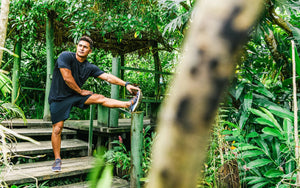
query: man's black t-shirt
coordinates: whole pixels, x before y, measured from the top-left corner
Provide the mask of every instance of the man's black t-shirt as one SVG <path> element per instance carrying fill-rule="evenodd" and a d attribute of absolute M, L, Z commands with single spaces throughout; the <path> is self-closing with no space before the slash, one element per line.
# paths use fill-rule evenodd
<path fill-rule="evenodd" d="M 63 100 L 69 97 L 70 96 L 78 94 L 68 86 L 63 79 L 63 78 L 59 69 L 60 68 L 66 68 L 70 70 L 71 70 L 73 76 L 78 86 L 81 87 L 85 83 L 88 78 L 92 76 L 95 77 L 95 78 L 104 73 L 104 72 L 95 65 L 94 65 L 87 61 L 87 60 L 81 63 L 76 59 L 76 54 L 71 52 L 62 52 L 58 58 L 56 64 L 54 68 L 51 87 L 49 95 L 48 102 L 51 103 L 54 101 L 58 102 Z"/>

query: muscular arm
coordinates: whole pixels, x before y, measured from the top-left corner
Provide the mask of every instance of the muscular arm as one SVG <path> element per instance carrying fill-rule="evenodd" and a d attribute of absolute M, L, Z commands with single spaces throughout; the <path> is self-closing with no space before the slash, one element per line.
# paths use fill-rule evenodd
<path fill-rule="evenodd" d="M 125 84 L 126 82 L 115 76 L 111 74 L 104 73 L 99 76 L 97 77 L 108 82 L 112 84 L 123 86 L 125 86 Z"/>
<path fill-rule="evenodd" d="M 119 78 L 111 74 L 104 73 L 99 76 L 97 77 L 108 82 L 112 84 L 123 86 L 125 86 L 125 84 L 126 82 Z M 131 94 L 132 92 L 132 90 L 140 90 L 139 88 L 129 84 L 129 86 L 128 84 L 126 88 Z"/>
<path fill-rule="evenodd" d="M 72 74 L 71 70 L 70 70 L 66 68 L 60 68 L 60 71 L 65 82 L 70 88 L 79 94 L 85 96 L 85 95 L 89 95 L 93 93 L 91 91 L 83 90 L 79 87 L 75 81 L 74 76 L 73 78 Z"/>

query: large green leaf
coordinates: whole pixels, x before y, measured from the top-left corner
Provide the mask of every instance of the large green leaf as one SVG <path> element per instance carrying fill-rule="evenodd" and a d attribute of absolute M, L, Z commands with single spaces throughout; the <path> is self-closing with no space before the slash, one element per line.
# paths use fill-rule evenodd
<path fill-rule="evenodd" d="M 271 178 L 275 178 L 280 177 L 284 174 L 282 171 L 275 169 L 272 169 L 268 170 L 265 174 L 264 173 L 265 177 Z"/>
<path fill-rule="evenodd" d="M 252 105 L 253 97 L 252 92 L 248 92 L 245 96 L 244 99 L 243 106 L 245 110 L 246 110 L 250 109 Z"/>
<path fill-rule="evenodd" d="M 273 162 L 269 159 L 264 158 L 260 159 L 257 159 L 253 161 L 252 161 L 246 165 L 247 167 L 251 169 L 252 168 L 257 168 L 268 165 L 270 163 L 271 163 Z"/>
<path fill-rule="evenodd" d="M 248 119 L 250 115 L 251 114 L 247 111 L 243 111 L 242 115 L 240 116 L 239 125 L 240 129 L 243 129 L 244 125 L 246 124 L 246 122 Z"/>
<path fill-rule="evenodd" d="M 256 184 L 250 188 L 262 188 L 270 182 L 267 181 L 265 182 L 263 182 Z"/>
<path fill-rule="evenodd" d="M 260 137 L 258 138 L 254 138 L 255 141 L 258 146 L 259 146 L 260 150 L 262 150 L 267 156 L 271 158 L 271 150 L 270 152 L 268 145 L 269 147 L 269 141 L 268 143 L 263 139 Z"/>
<path fill-rule="evenodd" d="M 293 121 L 294 117 L 293 118 L 293 113 L 291 112 L 287 109 L 285 109 L 274 103 L 264 98 L 261 98 L 260 96 L 256 95 L 256 97 L 259 97 L 254 101 L 256 101 L 257 105 L 261 106 L 267 109 L 272 113 L 277 116 L 283 118 L 287 118 Z"/>
<path fill-rule="evenodd" d="M 292 123 L 289 119 L 285 118 L 283 122 L 284 137 L 285 137 L 287 141 L 288 139 L 288 143 L 289 141 L 290 143 L 293 138 L 293 130 Z"/>
<path fill-rule="evenodd" d="M 260 135 L 256 132 L 254 131 L 246 135 L 246 138 L 254 138 L 259 136 Z"/>
<path fill-rule="evenodd" d="M 7 73 L 7 72 L 0 69 L 0 90 L 5 97 L 6 95 L 6 94 L 11 92 L 12 88 L 11 86 L 11 82 L 10 78 L 6 75 Z"/>
<path fill-rule="evenodd" d="M 255 177 L 255 178 L 247 183 L 250 185 L 256 184 L 261 182 L 265 182 L 268 180 L 266 178 L 260 177 Z"/>
<path fill-rule="evenodd" d="M 266 127 L 261 130 L 266 134 L 276 137 L 280 139 L 283 139 L 283 136 L 281 132 L 276 129 L 268 127 Z"/>
<path fill-rule="evenodd" d="M 287 109 L 285 109 L 277 105 L 273 105 L 266 108 L 268 109 L 268 110 L 275 115 L 282 118 L 288 118 L 289 120 L 293 121 L 294 117 L 293 113 Z"/>
<path fill-rule="evenodd" d="M 264 123 L 268 123 L 269 124 L 265 124 L 273 127 L 275 127 L 279 130 L 282 131 L 282 129 L 278 122 L 270 112 L 266 109 L 261 107 L 260 109 L 262 110 L 262 111 L 255 109 L 250 109 L 251 112 L 256 115 L 261 117 L 261 118 L 265 119 Z M 262 119 L 260 119 L 258 120 L 262 122 Z M 271 124 L 267 122 L 272 122 L 272 124 Z"/>
<path fill-rule="evenodd" d="M 262 107 L 260 109 L 268 115 L 268 118 L 269 116 L 271 120 L 274 124 L 278 130 L 283 131 L 277 120 L 275 118 L 271 112 L 266 109 Z"/>
<path fill-rule="evenodd" d="M 268 89 L 264 88 L 266 87 L 254 86 L 254 91 L 263 95 L 272 99 L 275 99 L 275 97 L 272 92 L 271 93 Z"/>
<path fill-rule="evenodd" d="M 236 146 L 236 149 L 233 151 L 238 152 L 248 150 L 255 149 L 260 150 L 260 148 L 256 146 L 246 143 L 235 143 L 234 146 Z"/>
<path fill-rule="evenodd" d="M 267 119 L 263 118 L 257 118 L 254 120 L 254 124 L 255 123 L 262 125 L 267 125 L 271 127 L 276 127 L 274 123 L 271 121 Z"/>
<path fill-rule="evenodd" d="M 259 150 L 246 150 L 248 151 L 244 151 L 240 153 L 241 158 L 245 158 L 256 157 L 260 155 L 262 155 L 265 153 Z"/>

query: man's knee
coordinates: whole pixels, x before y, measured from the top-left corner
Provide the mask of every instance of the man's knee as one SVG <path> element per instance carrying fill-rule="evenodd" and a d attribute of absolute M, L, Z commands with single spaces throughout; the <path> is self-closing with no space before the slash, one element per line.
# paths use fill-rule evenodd
<path fill-rule="evenodd" d="M 63 127 L 63 122 L 59 122 L 53 125 L 53 129 L 52 133 L 56 135 L 61 135 L 61 134 Z"/>
<path fill-rule="evenodd" d="M 93 104 L 103 104 L 101 103 L 105 102 L 106 97 L 102 96 L 104 95 L 96 94 L 94 94 L 90 96 L 85 103 L 86 104 L 88 105 Z"/>

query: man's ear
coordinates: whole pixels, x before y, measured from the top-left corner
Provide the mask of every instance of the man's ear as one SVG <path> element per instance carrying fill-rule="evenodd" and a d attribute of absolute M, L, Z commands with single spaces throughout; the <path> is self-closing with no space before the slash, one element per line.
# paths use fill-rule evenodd
<path fill-rule="evenodd" d="M 90 49 L 89 54 L 93 53 L 92 52 L 92 49 Z"/>

